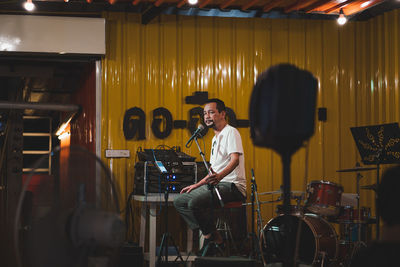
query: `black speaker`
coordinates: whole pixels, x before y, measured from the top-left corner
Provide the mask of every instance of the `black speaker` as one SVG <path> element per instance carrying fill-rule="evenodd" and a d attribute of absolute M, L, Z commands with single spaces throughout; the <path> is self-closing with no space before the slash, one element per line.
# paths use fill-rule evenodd
<path fill-rule="evenodd" d="M 254 267 L 257 265 L 256 264 L 255 260 L 246 258 L 236 257 L 197 257 L 194 262 L 194 266 L 197 267 L 250 267 Z"/>
<path fill-rule="evenodd" d="M 251 136 L 253 143 L 257 146 L 272 148 L 279 153 L 289 152 L 293 153 L 301 146 L 303 142 L 311 137 L 314 132 L 317 86 L 317 79 L 308 71 L 302 70 L 291 64 L 279 64 L 269 68 L 259 76 L 253 89 L 250 102 L 250 118 Z"/>

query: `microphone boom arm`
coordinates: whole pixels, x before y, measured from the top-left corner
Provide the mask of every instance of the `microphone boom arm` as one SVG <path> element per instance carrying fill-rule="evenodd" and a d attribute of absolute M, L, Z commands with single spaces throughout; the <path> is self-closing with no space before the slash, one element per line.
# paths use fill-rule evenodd
<path fill-rule="evenodd" d="M 202 136 L 200 135 L 201 131 L 205 128 L 204 127 L 201 123 L 189 139 L 185 145 L 186 148 L 189 148 L 190 147 L 193 140 L 196 139 L 197 139 L 198 135 Z"/>

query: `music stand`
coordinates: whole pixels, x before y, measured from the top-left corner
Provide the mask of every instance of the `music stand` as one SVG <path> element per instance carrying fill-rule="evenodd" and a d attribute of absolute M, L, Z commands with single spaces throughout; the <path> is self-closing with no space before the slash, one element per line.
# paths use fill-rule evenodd
<path fill-rule="evenodd" d="M 352 135 L 354 139 L 362 161 L 366 165 L 376 165 L 377 169 L 376 184 L 379 185 L 380 164 L 387 164 L 400 163 L 400 131 L 398 123 L 391 123 L 389 124 L 372 125 L 370 126 L 354 127 L 350 128 Z M 379 211 L 377 207 L 377 194 L 375 194 L 376 214 L 376 238 L 379 239 Z"/>

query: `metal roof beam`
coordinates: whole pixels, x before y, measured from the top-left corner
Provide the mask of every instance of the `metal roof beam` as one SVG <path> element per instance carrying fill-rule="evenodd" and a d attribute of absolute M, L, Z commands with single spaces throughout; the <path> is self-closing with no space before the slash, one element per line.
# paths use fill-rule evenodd
<path fill-rule="evenodd" d="M 142 14 L 141 22 L 143 25 L 147 25 L 149 23 L 155 18 L 161 14 L 162 14 L 164 10 L 168 8 L 168 5 L 164 4 L 163 4 L 159 6 L 153 6 L 148 9 L 143 13 Z"/>

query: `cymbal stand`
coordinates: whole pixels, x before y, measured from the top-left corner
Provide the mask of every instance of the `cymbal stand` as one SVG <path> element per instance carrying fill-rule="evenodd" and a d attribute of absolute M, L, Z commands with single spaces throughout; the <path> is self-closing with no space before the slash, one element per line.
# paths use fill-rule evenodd
<path fill-rule="evenodd" d="M 260 233 L 261 231 L 261 224 L 260 207 L 257 194 L 257 185 L 255 180 L 254 171 L 252 168 L 251 171 L 252 176 L 251 183 L 251 226 L 252 232 L 250 233 L 252 244 L 252 250 L 249 257 L 257 260 L 261 259 L 261 254 L 260 250 L 258 237 L 256 233 L 255 232 L 254 225 L 255 221 L 254 216 L 255 207 L 255 203 L 256 201 L 257 209 L 257 232 Z"/>
<path fill-rule="evenodd" d="M 257 187 L 256 183 L 255 192 L 255 201 L 257 209 L 256 208 L 257 214 L 257 233 L 260 234 L 262 230 L 263 226 L 262 225 L 262 219 L 260 206 L 261 202 L 259 201 L 259 197 Z"/>
<path fill-rule="evenodd" d="M 380 216 L 378 206 L 378 195 L 376 190 L 375 192 L 375 208 L 376 214 L 375 212 L 376 220 L 376 240 L 379 240 L 380 236 Z M 380 170 L 380 165 L 378 160 L 377 167 L 376 184 L 378 187 L 379 185 L 380 180 L 379 176 Z M 379 157 L 378 158 L 379 160 Z"/>
<path fill-rule="evenodd" d="M 356 190 L 357 194 L 356 199 L 357 197 L 357 204 L 358 222 L 357 220 L 358 242 L 362 241 L 361 240 L 361 219 L 360 202 L 360 179 L 364 177 L 359 173 L 361 172 L 357 172 L 356 181 Z"/>

